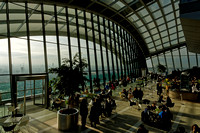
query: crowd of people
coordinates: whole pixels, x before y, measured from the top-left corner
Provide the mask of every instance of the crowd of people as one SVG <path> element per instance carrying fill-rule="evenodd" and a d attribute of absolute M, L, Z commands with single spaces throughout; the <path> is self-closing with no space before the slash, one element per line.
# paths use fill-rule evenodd
<path fill-rule="evenodd" d="M 85 126 L 87 117 L 87 115 L 89 119 L 91 123 L 91 125 L 92 127 L 96 127 L 96 124 L 100 124 L 99 118 L 100 116 L 103 117 L 110 117 L 112 112 L 112 110 L 116 108 L 116 105 L 115 100 L 110 97 L 110 96 L 106 98 L 101 97 L 101 95 L 100 95 L 96 98 L 92 98 L 89 104 L 91 106 L 89 114 L 88 113 L 88 106 L 87 99 L 83 99 L 80 104 L 80 112 L 82 124 L 82 127 L 84 130 Z"/>
<path fill-rule="evenodd" d="M 89 119 L 92 127 L 96 127 L 97 124 L 101 124 L 99 118 L 102 117 L 110 117 L 112 113 L 112 110 L 116 108 L 116 104 L 114 99 L 112 97 L 112 91 L 116 89 L 117 86 L 127 86 L 127 83 L 130 83 L 131 81 L 129 77 L 126 77 L 119 81 L 110 81 L 106 84 L 104 88 L 97 90 L 100 92 L 96 98 L 90 99 L 92 100 L 88 103 L 86 98 L 85 100 L 85 98 L 81 101 L 80 106 L 80 112 L 82 124 L 82 128 L 85 129 L 86 122 L 87 118 Z M 168 87 L 172 87 L 173 86 L 166 86 L 166 88 L 163 87 L 163 77 L 158 75 L 155 75 L 151 77 L 155 82 L 154 78 L 157 77 L 156 82 L 156 86 L 157 90 L 158 100 L 151 104 L 151 106 L 147 106 L 141 115 L 142 115 L 142 120 L 147 123 L 152 122 L 152 121 L 152 111 L 154 114 L 153 118 L 157 123 L 161 128 L 165 130 L 169 130 L 171 127 L 171 121 L 173 117 L 173 115 L 170 110 L 169 108 L 174 106 L 174 104 L 171 99 L 167 93 L 163 93 L 163 89 L 168 91 Z M 143 96 L 144 94 L 141 88 L 139 88 L 135 87 L 134 89 L 130 88 L 127 91 L 124 87 L 121 92 L 121 97 L 126 98 L 131 104 L 131 99 L 136 99 L 139 101 L 143 101 Z M 143 124 L 139 126 L 137 133 L 148 133 L 148 131 L 144 126 Z M 192 133 L 197 133 L 199 132 L 199 128 L 196 124 L 192 126 Z M 194 82 L 193 86 L 198 87 L 199 85 Z M 185 130 L 181 128 L 179 129 L 178 127 L 177 133 L 178 133 L 178 130 L 183 131 Z M 90 109 L 88 109 L 88 105 L 90 106 Z M 164 94 L 167 96 L 165 98 Z M 99 83 L 94 83 L 97 84 Z"/>
<path fill-rule="evenodd" d="M 138 89 L 136 86 L 132 92 L 132 88 L 129 88 L 129 90 L 123 89 L 122 88 L 121 97 L 127 98 L 129 100 L 132 98 L 139 99 L 137 100 L 142 100 L 144 94 L 141 88 Z"/>

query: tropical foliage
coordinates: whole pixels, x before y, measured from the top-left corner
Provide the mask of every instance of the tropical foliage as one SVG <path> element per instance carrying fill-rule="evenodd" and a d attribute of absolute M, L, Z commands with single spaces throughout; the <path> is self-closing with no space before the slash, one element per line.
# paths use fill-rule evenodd
<path fill-rule="evenodd" d="M 166 71 L 166 67 L 164 65 L 160 64 L 158 64 L 157 67 L 157 71 L 163 73 Z"/>
<path fill-rule="evenodd" d="M 74 95 L 75 92 L 80 91 L 81 86 L 85 86 L 86 81 L 88 80 L 85 75 L 87 75 L 88 74 L 84 72 L 84 69 L 87 68 L 87 63 L 85 58 L 84 60 L 84 58 L 80 60 L 79 58 L 79 54 L 77 53 L 76 53 L 71 62 L 68 58 L 63 58 L 63 61 L 61 67 L 53 68 L 49 69 L 49 73 L 53 73 L 57 74 L 57 77 L 52 79 L 50 82 L 50 85 L 54 88 L 52 89 L 58 90 L 59 94 L 59 97 L 62 98 L 65 96 L 69 96 Z"/>

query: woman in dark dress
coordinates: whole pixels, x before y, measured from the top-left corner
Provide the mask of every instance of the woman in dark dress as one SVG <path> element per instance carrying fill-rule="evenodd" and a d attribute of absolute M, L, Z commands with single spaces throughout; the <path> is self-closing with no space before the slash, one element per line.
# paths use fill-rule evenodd
<path fill-rule="evenodd" d="M 80 112 L 82 125 L 82 129 L 85 129 L 86 121 L 88 113 L 88 104 L 86 99 L 83 99 L 80 105 Z"/>
<path fill-rule="evenodd" d="M 96 124 L 100 123 L 99 122 L 99 113 L 97 113 L 98 111 L 97 103 L 95 102 L 94 102 L 91 108 L 89 117 L 91 124 L 92 128 L 93 126 L 96 127 Z"/>

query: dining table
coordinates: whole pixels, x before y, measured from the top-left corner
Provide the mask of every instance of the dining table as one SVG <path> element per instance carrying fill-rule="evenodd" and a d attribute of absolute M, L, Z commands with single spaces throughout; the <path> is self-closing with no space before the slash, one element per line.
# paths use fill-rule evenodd
<path fill-rule="evenodd" d="M 15 123 L 15 124 L 20 122 L 22 118 L 23 117 L 9 117 L 3 122 L 6 123 Z"/>

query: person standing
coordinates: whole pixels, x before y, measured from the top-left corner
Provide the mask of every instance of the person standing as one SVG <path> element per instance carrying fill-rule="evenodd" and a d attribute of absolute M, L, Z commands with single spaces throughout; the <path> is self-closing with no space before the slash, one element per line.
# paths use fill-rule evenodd
<path fill-rule="evenodd" d="M 91 108 L 89 118 L 91 123 L 91 127 L 96 127 L 96 123 L 97 125 L 99 121 L 99 113 L 97 113 L 98 111 L 98 106 L 97 108 L 98 104 L 95 102 L 94 102 Z"/>
<path fill-rule="evenodd" d="M 141 101 L 143 97 L 144 94 L 142 90 L 140 89 L 142 88 L 139 88 L 138 93 L 138 99 Z"/>
<path fill-rule="evenodd" d="M 82 127 L 80 128 L 85 129 L 86 121 L 88 113 L 88 104 L 86 99 L 83 99 L 80 105 L 80 111 L 81 119 Z"/>

